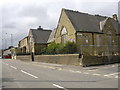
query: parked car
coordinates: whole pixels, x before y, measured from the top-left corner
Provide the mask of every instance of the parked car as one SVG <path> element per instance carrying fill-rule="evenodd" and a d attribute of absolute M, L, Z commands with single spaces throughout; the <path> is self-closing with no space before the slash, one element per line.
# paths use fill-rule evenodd
<path fill-rule="evenodd" d="M 11 55 L 7 54 L 9 55 L 3 55 L 3 58 L 6 59 L 11 59 Z"/>

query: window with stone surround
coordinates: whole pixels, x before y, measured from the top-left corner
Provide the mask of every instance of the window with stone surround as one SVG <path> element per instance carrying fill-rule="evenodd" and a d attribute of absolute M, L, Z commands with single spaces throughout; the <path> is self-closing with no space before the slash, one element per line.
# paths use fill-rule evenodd
<path fill-rule="evenodd" d="M 66 43 L 67 39 L 67 31 L 65 27 L 63 27 L 61 33 L 61 43 Z"/>

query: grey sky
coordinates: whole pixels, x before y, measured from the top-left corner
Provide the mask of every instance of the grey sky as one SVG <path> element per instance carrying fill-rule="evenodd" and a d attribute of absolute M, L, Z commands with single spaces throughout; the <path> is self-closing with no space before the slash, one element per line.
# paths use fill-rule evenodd
<path fill-rule="evenodd" d="M 19 40 L 20 40 L 26 36 L 27 36 L 30 28 L 36 28 L 40 25 L 44 28 L 48 29 L 52 29 L 56 28 L 60 14 L 62 8 L 70 9 L 86 13 L 93 14 L 99 14 L 104 16 L 108 16 L 111 17 L 114 13 L 118 14 L 118 1 L 120 0 L 91 0 L 91 2 L 87 2 L 90 0 L 48 0 L 50 1 L 46 0 L 2 0 L 4 1 L 0 1 L 0 8 L 2 7 L 1 13 L 2 17 L 2 26 L 0 23 L 1 31 L 2 29 L 3 46 L 5 47 L 11 45 L 10 39 L 10 35 L 13 34 L 14 46 L 17 46 Z M 5 43 L 5 39 L 6 41 L 6 46 Z"/>

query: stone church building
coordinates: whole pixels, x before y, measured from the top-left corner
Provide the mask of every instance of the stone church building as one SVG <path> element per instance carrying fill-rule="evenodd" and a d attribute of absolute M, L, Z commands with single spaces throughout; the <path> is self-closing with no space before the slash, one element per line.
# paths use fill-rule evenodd
<path fill-rule="evenodd" d="M 56 30 L 54 38 L 56 43 L 64 43 L 68 41 L 75 42 L 77 46 L 77 50 L 79 54 L 80 53 L 87 55 L 103 56 L 112 55 L 116 55 L 120 54 L 120 25 L 117 18 L 117 16 L 118 15 L 114 14 L 111 19 L 111 17 L 102 16 L 98 15 L 92 15 L 85 13 L 83 13 L 76 11 L 66 9 L 62 9 L 61 13 Z"/>

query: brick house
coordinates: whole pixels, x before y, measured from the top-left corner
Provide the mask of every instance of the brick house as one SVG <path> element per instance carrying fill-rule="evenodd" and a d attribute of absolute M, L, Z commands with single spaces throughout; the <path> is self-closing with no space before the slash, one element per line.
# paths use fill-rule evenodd
<path fill-rule="evenodd" d="M 76 44 L 78 53 L 80 53 L 88 55 L 103 55 L 101 56 L 110 55 L 118 55 L 120 52 L 120 25 L 117 19 L 117 15 L 115 13 L 112 18 L 110 17 L 103 16 L 97 15 L 92 15 L 85 13 L 83 13 L 76 11 L 64 9 L 62 9 L 61 13 L 56 30 L 55 35 L 55 42 L 58 43 L 65 43 L 67 41 L 75 42 Z"/>

